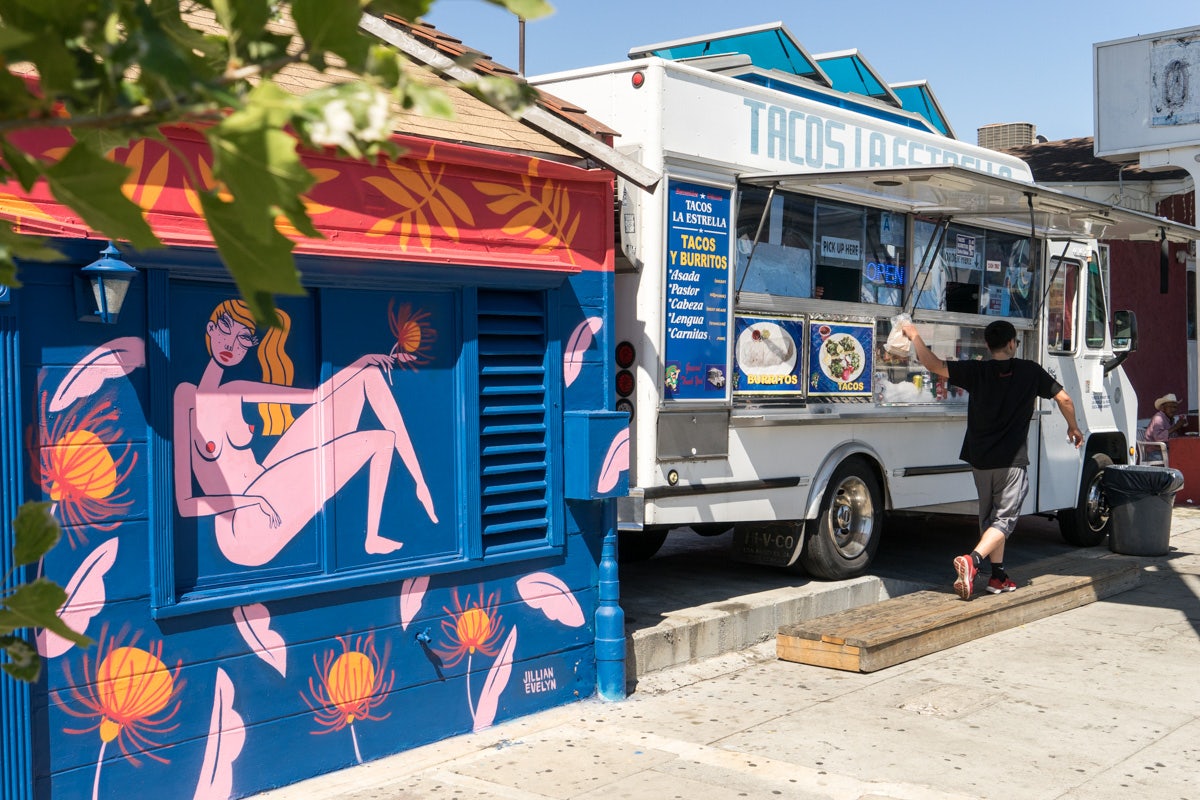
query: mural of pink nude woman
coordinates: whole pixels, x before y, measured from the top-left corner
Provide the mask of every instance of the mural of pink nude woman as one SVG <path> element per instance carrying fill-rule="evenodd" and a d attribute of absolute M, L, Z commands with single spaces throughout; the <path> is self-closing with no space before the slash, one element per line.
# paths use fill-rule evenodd
<path fill-rule="evenodd" d="M 408 353 L 364 355 L 314 389 L 292 387 L 293 365 L 283 348 L 291 326 L 287 314 L 278 310 L 281 327 L 267 329 L 260 342 L 246 304 L 240 300 L 226 300 L 215 307 L 205 328 L 210 358 L 198 384 L 180 383 L 174 394 L 175 493 L 179 515 L 186 517 L 214 516 L 216 541 L 222 555 L 238 565 L 259 566 L 268 563 L 320 512 L 328 500 L 364 467 L 368 470 L 366 553 L 383 555 L 400 549 L 403 543 L 380 535 L 383 501 L 394 456 L 398 454 L 415 483 L 416 496 L 433 522 L 437 522 L 432 500 L 403 419 L 389 385 L 392 367 L 406 364 Z M 243 416 L 243 404 L 258 404 L 264 422 L 262 434 L 280 437 L 261 462 L 250 447 L 255 433 Z M 226 379 L 225 370 L 241 362 L 257 346 L 263 381 Z M 360 430 L 361 416 L 368 406 L 383 428 Z M 292 421 L 292 406 L 309 407 Z M 300 487 L 321 486 L 323 491 L 296 490 Z"/>

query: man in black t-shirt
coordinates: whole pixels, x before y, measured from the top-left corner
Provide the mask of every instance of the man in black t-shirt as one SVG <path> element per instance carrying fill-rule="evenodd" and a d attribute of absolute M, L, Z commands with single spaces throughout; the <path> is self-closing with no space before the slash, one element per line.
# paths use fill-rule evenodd
<path fill-rule="evenodd" d="M 1017 585 L 1008 577 L 1003 565 L 1005 542 L 1015 528 L 1028 488 L 1028 430 L 1038 397 L 1055 400 L 1068 425 L 1068 437 L 1077 449 L 1085 439 L 1077 425 L 1074 404 L 1065 389 L 1036 362 L 1014 357 L 1019 344 L 1013 324 L 1000 319 L 988 325 L 983 334 L 992 357 L 989 361 L 944 360 L 935 355 L 923 342 L 915 326 L 908 322 L 901 330 L 911 342 L 923 367 L 969 393 L 966 431 L 959 457 L 971 466 L 979 498 L 979 514 L 981 537 L 972 553 L 954 558 L 956 592 L 964 600 L 970 599 L 977 571 L 984 558 L 990 558 L 992 573 L 986 589 L 993 594 L 1014 591 Z"/>

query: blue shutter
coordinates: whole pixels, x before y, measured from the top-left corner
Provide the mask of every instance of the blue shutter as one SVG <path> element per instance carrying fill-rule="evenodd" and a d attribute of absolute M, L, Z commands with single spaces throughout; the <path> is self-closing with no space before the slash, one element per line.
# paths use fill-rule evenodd
<path fill-rule="evenodd" d="M 547 367 L 547 322 L 545 292 L 481 289 L 478 293 L 478 321 L 480 488 L 481 528 L 484 556 L 548 543 L 550 530 L 550 481 Z"/>

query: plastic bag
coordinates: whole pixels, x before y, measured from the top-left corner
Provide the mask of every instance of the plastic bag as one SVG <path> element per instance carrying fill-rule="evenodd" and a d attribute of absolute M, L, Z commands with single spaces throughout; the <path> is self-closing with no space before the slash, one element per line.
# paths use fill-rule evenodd
<path fill-rule="evenodd" d="M 902 326 L 911 323 L 911 317 L 905 313 L 901 313 L 891 319 L 891 331 L 884 345 L 884 351 L 893 356 L 903 358 L 910 358 L 912 350 L 912 342 L 902 333 Z"/>

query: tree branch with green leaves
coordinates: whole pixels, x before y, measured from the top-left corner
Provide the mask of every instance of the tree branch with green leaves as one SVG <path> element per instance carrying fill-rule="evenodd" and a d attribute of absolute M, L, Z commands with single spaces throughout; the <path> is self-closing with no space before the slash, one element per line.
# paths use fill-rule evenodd
<path fill-rule="evenodd" d="M 258 321 L 275 325 L 274 296 L 303 294 L 293 255 L 293 242 L 276 227 L 280 216 L 305 237 L 320 238 L 300 198 L 316 181 L 301 159 L 302 150 L 332 148 L 342 157 L 362 159 L 399 154 L 392 140 L 395 107 L 429 116 L 451 116 L 447 99 L 406 74 L 404 56 L 358 28 L 364 14 L 418 20 L 437 0 L 0 0 L 0 182 L 19 185 L 26 194 L 43 183 L 54 197 L 103 237 L 147 250 L 162 246 L 140 208 L 121 191 L 130 169 L 110 158 L 114 150 L 143 138 L 160 138 L 163 125 L 191 124 L 202 132 L 213 155 L 211 188 L 198 187 L 202 211 L 220 258 Z M 82 646 L 90 642 L 64 625 L 56 613 L 66 600 L 64 590 L 41 576 L 0 593 L 0 645 L 9 659 L 0 668 L 20 680 L 35 680 L 40 666 L 37 651 L 19 635 L 23 629 L 45 628 Z M 40 561 L 62 534 L 45 503 L 26 503 L 13 522 L 16 568 Z M 49 241 L 17 232 L 10 222 L 0 219 L 0 284 L 19 287 L 18 261 L 52 261 L 61 257 Z M 514 115 L 533 100 L 533 90 L 523 83 L 483 77 L 465 89 Z M 74 143 L 52 162 L 26 153 L 11 140 L 18 133 L 52 128 L 70 130 Z M 338 76 L 305 95 L 288 92 L 276 78 L 295 67 Z M 479 0 L 507 9 L 521 19 L 535 19 L 553 10 L 544 0 Z"/>

